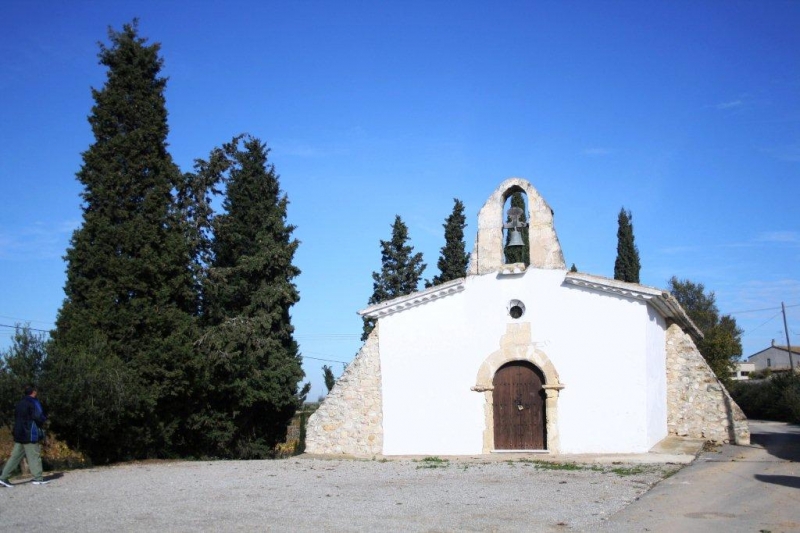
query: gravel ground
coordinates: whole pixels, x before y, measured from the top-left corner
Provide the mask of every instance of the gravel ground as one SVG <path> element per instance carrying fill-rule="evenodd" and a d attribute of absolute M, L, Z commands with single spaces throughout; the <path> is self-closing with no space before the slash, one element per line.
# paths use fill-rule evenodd
<path fill-rule="evenodd" d="M 40 531 L 345 531 L 589 531 L 649 489 L 656 482 L 679 467 L 671 465 L 580 465 L 577 470 L 549 469 L 523 458 L 505 461 L 459 460 L 418 460 L 366 461 L 301 457 L 276 461 L 149 462 L 48 474 L 51 484 L 37 487 L 21 478 L 13 489 L 0 488 L 0 522 L 3 530 Z"/>

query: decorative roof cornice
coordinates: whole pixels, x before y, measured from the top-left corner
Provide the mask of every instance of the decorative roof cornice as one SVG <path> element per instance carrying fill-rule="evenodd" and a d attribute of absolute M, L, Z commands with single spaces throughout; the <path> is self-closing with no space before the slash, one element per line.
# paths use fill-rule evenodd
<path fill-rule="evenodd" d="M 654 307 L 662 316 L 673 320 L 697 340 L 702 339 L 704 335 L 692 321 L 671 293 L 655 288 L 634 283 L 630 283 L 603 277 L 579 273 L 568 272 L 565 278 L 564 283 L 601 292 L 610 293 L 637 300 L 645 301 Z"/>
<path fill-rule="evenodd" d="M 422 305 L 459 292 L 463 291 L 465 287 L 465 278 L 460 278 L 413 293 L 409 295 L 402 296 L 371 306 L 357 312 L 360 316 L 370 318 L 381 318 L 397 312 Z"/>

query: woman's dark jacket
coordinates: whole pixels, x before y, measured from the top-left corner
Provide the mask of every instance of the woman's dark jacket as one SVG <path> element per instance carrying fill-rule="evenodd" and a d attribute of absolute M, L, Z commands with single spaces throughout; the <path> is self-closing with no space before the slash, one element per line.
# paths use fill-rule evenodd
<path fill-rule="evenodd" d="M 14 441 L 18 443 L 25 444 L 33 442 L 39 442 L 43 433 L 41 429 L 46 419 L 41 406 L 38 400 L 30 396 L 26 396 L 17 404 L 15 410 Z"/>

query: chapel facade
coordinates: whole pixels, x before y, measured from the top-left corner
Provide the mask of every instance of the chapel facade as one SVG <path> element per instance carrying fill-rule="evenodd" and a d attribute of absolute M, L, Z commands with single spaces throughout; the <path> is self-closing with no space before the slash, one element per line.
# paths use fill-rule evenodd
<path fill-rule="evenodd" d="M 644 453 L 670 434 L 721 442 L 750 442 L 746 418 L 700 355 L 694 341 L 703 336 L 670 293 L 655 288 L 567 270 L 553 220 L 553 211 L 532 185 L 522 178 L 509 178 L 498 187 L 479 212 L 476 237 L 466 277 L 368 307 L 358 314 L 378 320 L 376 327 L 323 403 L 307 422 L 306 453 L 363 456 L 390 455 L 467 455 L 511 451 L 557 454 L 604 453 Z M 518 231 L 526 232 L 526 261 L 510 263 L 506 255 L 509 243 L 519 241 Z M 509 198 L 518 193 L 527 198 L 525 212 L 505 211 Z"/>

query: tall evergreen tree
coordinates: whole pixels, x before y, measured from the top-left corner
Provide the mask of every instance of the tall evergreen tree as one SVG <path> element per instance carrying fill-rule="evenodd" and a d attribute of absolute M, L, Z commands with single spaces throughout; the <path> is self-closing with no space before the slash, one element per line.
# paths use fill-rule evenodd
<path fill-rule="evenodd" d="M 73 235 L 67 254 L 66 298 L 58 315 L 45 373 L 54 429 L 73 445 L 88 453 L 96 461 L 171 455 L 174 451 L 173 440 L 184 413 L 183 397 L 188 391 L 187 367 L 192 361 L 193 315 L 197 306 L 184 221 L 173 192 L 180 187 L 181 176 L 167 149 L 168 128 L 164 94 L 166 79 L 159 75 L 163 64 L 158 45 L 139 37 L 136 20 L 119 31 L 109 30 L 110 47 L 100 44 L 99 62 L 108 69 L 104 87 L 91 92 L 95 102 L 89 120 L 95 141 L 83 155 L 83 164 L 76 176 L 83 186 L 83 224 Z"/>
<path fill-rule="evenodd" d="M 630 210 L 626 211 L 623 206 L 618 217 L 618 229 L 617 236 L 618 240 L 617 253 L 614 270 L 614 279 L 634 283 L 639 283 L 640 262 L 638 249 L 635 244 L 632 221 L 632 215 Z"/>
<path fill-rule="evenodd" d="M 205 299 L 203 293 L 206 285 L 208 270 L 212 263 L 214 254 L 213 247 L 213 225 L 215 213 L 211 204 L 222 195 L 221 187 L 232 165 L 237 144 L 242 137 L 234 137 L 231 142 L 212 150 L 207 161 L 199 158 L 194 161 L 194 172 L 185 172 L 178 194 L 178 202 L 186 224 L 186 232 L 192 258 L 193 278 L 195 282 L 195 290 L 199 297 L 198 315 L 205 316 Z"/>
<path fill-rule="evenodd" d="M 735 319 L 729 315 L 720 315 L 715 299 L 715 295 L 713 291 L 706 295 L 703 283 L 695 283 L 689 280 L 680 280 L 674 276 L 669 281 L 669 290 L 678 301 L 691 319 L 704 335 L 703 339 L 697 343 L 697 347 L 717 376 L 724 382 L 729 382 L 729 374 L 734 370 L 735 365 L 742 353 L 741 336 L 743 332 L 738 326 Z"/>
<path fill-rule="evenodd" d="M 511 230 L 507 231 L 506 242 L 504 249 L 506 264 L 519 263 L 524 263 L 527 267 L 530 263 L 529 227 L 525 226 L 516 230 L 522 235 L 523 246 L 507 246 L 511 236 Z M 510 207 L 522 209 L 522 215 L 517 219 L 521 222 L 527 222 L 527 211 L 524 194 L 521 192 L 516 192 L 511 195 Z M 506 222 L 511 222 L 511 218 L 507 217 Z"/>
<path fill-rule="evenodd" d="M 464 204 L 458 199 L 454 197 L 454 205 L 452 213 L 448 216 L 443 226 L 445 230 L 445 244 L 441 249 L 439 259 L 437 263 L 440 272 L 431 282 L 426 281 L 426 287 L 438 285 L 456 279 L 465 277 L 469 260 L 469 253 L 465 252 L 464 231 L 466 224 L 466 218 L 464 214 Z"/>
<path fill-rule="evenodd" d="M 422 253 L 413 254 L 413 246 L 408 244 L 409 236 L 407 227 L 398 214 L 392 226 L 392 236 L 390 241 L 380 241 L 382 262 L 381 272 L 373 272 L 373 293 L 368 302 L 371 305 L 416 292 L 422 273 L 427 266 L 423 263 Z M 366 340 L 375 325 L 375 320 L 364 317 L 364 326 L 361 341 Z"/>
<path fill-rule="evenodd" d="M 235 139 L 222 214 L 214 219 L 213 258 L 206 283 L 204 323 L 207 327 L 199 346 L 205 357 L 203 384 L 205 389 L 204 406 L 192 419 L 192 425 L 204 439 L 203 450 L 208 454 L 226 457 L 253 458 L 269 456 L 276 444 L 284 439 L 287 426 L 298 406 L 298 382 L 303 378 L 302 361 L 293 333 L 290 309 L 300 298 L 293 280 L 301 271 L 292 263 L 299 242 L 291 236 L 295 228 L 286 222 L 288 198 L 281 193 L 278 174 L 268 160 L 268 149 L 259 139 L 248 137 L 241 141 Z"/>

